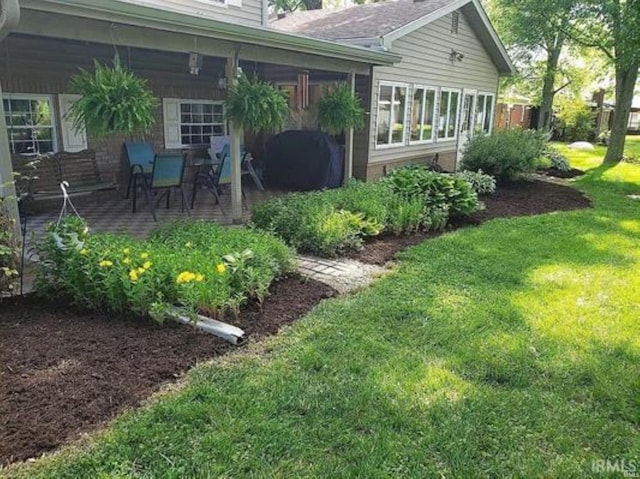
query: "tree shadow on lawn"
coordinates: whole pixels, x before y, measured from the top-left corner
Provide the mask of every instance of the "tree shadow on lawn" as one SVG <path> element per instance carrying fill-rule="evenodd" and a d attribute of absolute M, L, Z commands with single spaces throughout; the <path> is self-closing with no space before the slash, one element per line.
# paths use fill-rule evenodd
<path fill-rule="evenodd" d="M 296 326 L 263 346 L 262 354 L 241 354 L 192 371 L 187 389 L 117 421 L 98 447 L 41 476 L 91 477 L 102 473 L 135 474 L 142 477 L 272 476 L 295 477 L 429 477 L 441 474 L 458 477 L 515 476 L 588 477 L 592 460 L 640 455 L 638 387 L 639 354 L 634 342 L 628 300 L 620 310 L 614 306 L 627 278 L 613 272 L 638 270 L 638 257 L 605 246 L 613 239 L 623 245 L 638 238 L 602 212 L 582 211 L 487 223 L 480 228 L 461 230 L 405 251 L 399 271 L 357 295 L 323 303 Z M 617 297 L 598 298 L 597 289 L 605 286 L 606 293 Z M 575 317 L 575 308 L 587 308 L 583 317 Z M 582 296 L 596 304 L 579 305 Z"/>

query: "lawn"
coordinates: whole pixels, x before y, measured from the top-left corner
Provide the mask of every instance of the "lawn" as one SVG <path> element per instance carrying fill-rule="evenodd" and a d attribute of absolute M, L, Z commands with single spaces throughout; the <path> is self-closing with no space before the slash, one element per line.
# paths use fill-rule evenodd
<path fill-rule="evenodd" d="M 594 200 L 594 209 L 514 219 L 496 219 L 476 228 L 463 229 L 426 242 L 403 253 L 397 270 L 360 294 L 324 302 L 308 316 L 277 337 L 193 370 L 182 389 L 168 393 L 146 408 L 123 416 L 90 444 L 29 465 L 3 471 L 9 477 L 333 477 L 606 477 L 592 471 L 592 461 L 625 459 L 640 465 L 640 247 L 640 202 L 626 197 L 630 193 L 640 194 L 640 165 L 621 164 L 613 168 L 599 167 L 603 151 L 572 154 L 573 166 L 590 171 L 574 183 Z"/>

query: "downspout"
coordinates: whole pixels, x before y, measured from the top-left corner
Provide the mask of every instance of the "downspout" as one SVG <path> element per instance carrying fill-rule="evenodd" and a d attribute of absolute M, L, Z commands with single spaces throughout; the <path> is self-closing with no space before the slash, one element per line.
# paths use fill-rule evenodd
<path fill-rule="evenodd" d="M 13 180 L 13 170 L 9 144 L 8 134 L 5 119 L 5 114 L 2 100 L 0 103 L 0 197 L 4 197 L 8 206 L 8 212 L 10 216 L 15 219 L 15 227 L 17 238 L 22 241 L 15 186 Z M 18 25 L 20 17 L 20 11 L 18 0 L 0 0 L 0 42 L 6 38 L 11 30 Z M 0 101 L 2 98 L 2 89 L 0 83 Z"/>

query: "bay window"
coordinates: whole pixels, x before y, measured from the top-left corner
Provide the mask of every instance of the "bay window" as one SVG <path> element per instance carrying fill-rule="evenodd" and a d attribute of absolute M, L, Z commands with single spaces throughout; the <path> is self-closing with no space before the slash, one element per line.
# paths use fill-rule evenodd
<path fill-rule="evenodd" d="M 416 87 L 413 93 L 413 97 L 411 121 L 411 143 L 424 142 L 432 142 L 434 138 L 434 127 L 436 90 L 434 88 L 420 87 Z"/>
<path fill-rule="evenodd" d="M 376 140 L 376 146 L 400 146 L 405 144 L 405 129 L 408 85 L 385 83 L 381 83 L 379 89 L 377 119 Z"/>

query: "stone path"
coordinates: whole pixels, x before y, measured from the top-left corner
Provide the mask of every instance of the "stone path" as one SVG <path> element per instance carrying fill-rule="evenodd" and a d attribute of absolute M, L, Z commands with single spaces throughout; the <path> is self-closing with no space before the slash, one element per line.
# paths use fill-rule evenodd
<path fill-rule="evenodd" d="M 364 287 L 370 284 L 378 277 L 387 271 L 384 267 L 366 264 L 350 259 L 338 259 L 334 260 L 314 257 L 310 256 L 298 256 L 298 269 L 301 274 L 310 278 L 328 285 L 334 288 L 341 294 L 347 293 Z"/>

